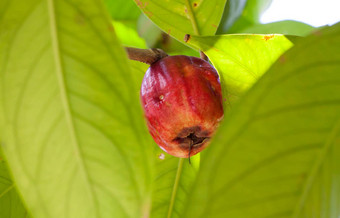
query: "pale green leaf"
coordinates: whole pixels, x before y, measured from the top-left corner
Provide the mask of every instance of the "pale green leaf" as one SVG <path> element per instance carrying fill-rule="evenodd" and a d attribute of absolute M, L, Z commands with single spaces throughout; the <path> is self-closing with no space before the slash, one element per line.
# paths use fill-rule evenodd
<path fill-rule="evenodd" d="M 340 24 L 333 27 L 320 31 L 296 44 L 292 49 L 285 53 L 239 102 L 225 119 L 211 145 L 208 149 L 200 171 L 198 175 L 198 179 L 186 205 L 188 210 L 182 217 L 213 217 L 254 218 L 273 217 L 308 218 L 312 217 L 325 218 L 338 218 L 340 214 L 340 63 Z"/>
<path fill-rule="evenodd" d="M 136 84 L 132 77 L 125 52 L 117 42 L 111 22 L 102 3 L 94 0 L 72 1 L 34 0 L 36 1 L 6 0 L 0 19 L 0 87 L 1 93 L 0 112 L 5 122 L 0 124 L 0 133 L 3 140 L 3 148 L 16 184 L 28 208 L 35 218 L 72 217 L 141 217 L 149 212 L 151 200 L 152 157 L 152 147 L 144 138 L 146 131 L 137 95 L 134 93 Z"/>
<path fill-rule="evenodd" d="M 5 218 L 24 218 L 28 217 L 28 214 L 15 188 L 15 186 L 12 180 L 11 180 L 4 158 L 0 147 L 0 217 Z"/>
<path fill-rule="evenodd" d="M 307 24 L 300 22 L 289 20 L 285 20 L 287 21 L 282 21 L 264 24 L 256 24 L 248 27 L 244 29 L 239 30 L 238 33 L 242 33 L 261 34 L 281 34 L 290 35 L 301 36 L 305 36 L 311 33 L 315 28 Z"/>
<path fill-rule="evenodd" d="M 223 93 L 227 103 L 232 102 L 253 85 L 274 62 L 276 61 L 279 56 L 293 45 L 291 41 L 282 35 L 219 35 L 221 36 L 202 37 L 192 36 L 188 42 L 193 46 L 196 47 L 206 53 L 212 63 L 219 73 L 221 78 L 221 82 L 223 85 Z"/>
<path fill-rule="evenodd" d="M 180 0 L 176 1 L 160 0 L 135 0 L 136 3 L 147 16 L 165 32 L 182 42 L 183 42 L 185 34 L 204 35 L 214 35 L 217 29 L 223 12 L 226 0 Z"/>

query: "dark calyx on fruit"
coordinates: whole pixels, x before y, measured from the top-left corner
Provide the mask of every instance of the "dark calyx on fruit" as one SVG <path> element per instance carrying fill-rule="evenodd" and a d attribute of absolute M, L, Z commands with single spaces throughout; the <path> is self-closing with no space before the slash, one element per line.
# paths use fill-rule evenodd
<path fill-rule="evenodd" d="M 194 126 L 196 127 L 183 128 L 182 130 L 175 139 L 172 140 L 176 142 L 182 147 L 187 148 L 191 147 L 189 146 L 196 147 L 202 146 L 203 142 L 204 142 L 210 138 L 206 136 L 203 135 L 209 135 L 203 132 L 201 132 L 201 128 L 198 126 Z"/>
<path fill-rule="evenodd" d="M 150 133 L 158 145 L 165 151 L 173 156 L 182 157 L 187 157 L 192 156 L 203 150 L 207 146 L 219 123 L 223 117 L 223 111 L 221 89 L 218 75 L 215 69 L 207 62 L 199 58 L 184 56 L 168 56 L 152 64 L 146 73 L 143 80 L 140 94 L 142 105 Z"/>

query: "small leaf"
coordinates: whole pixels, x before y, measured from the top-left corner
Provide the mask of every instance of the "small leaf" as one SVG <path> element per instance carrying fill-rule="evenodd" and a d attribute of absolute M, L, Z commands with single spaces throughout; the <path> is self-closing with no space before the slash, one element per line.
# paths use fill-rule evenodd
<path fill-rule="evenodd" d="M 16 184 L 28 208 L 34 218 L 73 217 L 141 217 L 148 213 L 151 207 L 152 147 L 144 137 L 146 130 L 137 95 L 135 94 L 136 84 L 132 77 L 126 54 L 116 38 L 111 22 L 106 15 L 105 6 L 99 1 L 92 0 L 76 1 L 31 0 L 24 3 L 18 0 L 7 0 L 0 21 L 0 86 L 1 94 L 0 111 L 1 115 L 0 134 L 5 144 L 3 148 Z"/>
<path fill-rule="evenodd" d="M 188 42 L 193 46 L 205 52 L 221 76 L 221 82 L 223 85 L 223 93 L 228 102 L 233 101 L 253 85 L 280 55 L 287 50 L 294 44 L 286 37 L 282 35 L 251 35 L 227 35 L 204 37 L 191 36 Z"/>
<path fill-rule="evenodd" d="M 340 23 L 332 27 L 319 31 L 296 44 L 292 49 L 285 53 L 239 102 L 225 119 L 211 145 L 208 149 L 200 171 L 198 175 L 198 179 L 186 205 L 188 209 L 182 217 L 228 217 L 239 218 L 250 217 L 254 218 L 271 217 L 306 217 L 335 218 L 340 216 L 339 204 L 340 200 L 340 71 Z"/>
<path fill-rule="evenodd" d="M 217 29 L 223 12 L 226 0 L 203 0 L 199 1 L 195 0 L 180 0 L 176 1 L 158 0 L 135 0 L 136 3 L 145 14 L 166 33 L 172 36 L 182 42 L 186 34 L 205 35 L 214 35 Z"/>

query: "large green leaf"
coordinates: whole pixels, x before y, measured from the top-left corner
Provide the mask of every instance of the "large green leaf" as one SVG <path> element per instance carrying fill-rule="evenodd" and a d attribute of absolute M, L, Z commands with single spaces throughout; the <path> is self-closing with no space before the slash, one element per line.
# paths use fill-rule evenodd
<path fill-rule="evenodd" d="M 226 103 L 230 103 L 239 97 L 244 92 L 252 86 L 272 64 L 276 61 L 279 56 L 293 45 L 291 41 L 282 35 L 219 35 L 221 36 L 200 37 L 192 36 L 188 42 L 193 46 L 205 52 L 219 73 L 221 78 L 221 82 L 223 85 L 223 94 L 226 99 Z"/>
<path fill-rule="evenodd" d="M 15 186 L 13 182 L 10 177 L 4 158 L 0 147 L 0 217 L 7 218 L 24 218 L 28 217 L 28 214 L 15 188 Z"/>
<path fill-rule="evenodd" d="M 0 127 L 3 148 L 10 168 L 18 188 L 33 216 L 37 218 L 42 217 L 141 217 L 149 212 L 151 200 L 152 157 L 152 148 L 143 137 L 146 132 L 137 95 L 134 93 L 136 84 L 133 80 L 125 52 L 117 42 L 112 26 L 104 7 L 100 2 L 94 0 L 72 1 L 34 0 L 36 1 L 8 0 L 1 1 L 0 36 L 0 85 L 1 95 L 0 110 L 4 121 Z"/>
<path fill-rule="evenodd" d="M 217 29 L 223 12 L 226 0 L 203 0 L 199 1 L 195 0 L 180 0 L 176 1 L 160 0 L 135 0 L 136 3 L 147 16 L 165 32 L 182 42 L 184 38 L 185 34 L 206 35 L 214 35 Z"/>
<path fill-rule="evenodd" d="M 281 57 L 273 66 L 244 97 L 228 116 L 220 128 L 204 159 L 198 179 L 190 198 L 186 205 L 187 210 L 183 217 L 228 217 L 239 218 L 250 217 L 254 218 L 261 217 L 307 217 L 336 218 L 340 216 L 340 76 L 340 24 L 317 33 L 301 41 Z"/>

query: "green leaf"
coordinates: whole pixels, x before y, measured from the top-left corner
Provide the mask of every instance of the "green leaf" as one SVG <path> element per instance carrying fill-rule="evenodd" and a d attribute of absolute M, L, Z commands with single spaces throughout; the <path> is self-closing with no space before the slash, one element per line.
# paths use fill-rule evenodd
<path fill-rule="evenodd" d="M 315 28 L 307 24 L 295 21 L 287 20 L 286 21 L 282 21 L 265 24 L 256 24 L 248 27 L 244 29 L 238 31 L 238 33 L 243 33 L 262 34 L 281 34 L 290 35 L 301 36 L 305 36 L 312 32 Z"/>
<path fill-rule="evenodd" d="M 4 152 L 18 189 L 34 218 L 73 217 L 141 217 L 149 212 L 151 200 L 152 158 L 152 148 L 144 138 L 146 131 L 133 78 L 125 52 L 117 41 L 110 19 L 100 1 L 86 0 L 79 2 L 69 1 L 37 0 L 24 3 L 18 0 L 6 0 L 0 20 L 0 87 L 1 93 L 0 112 L 5 122 L 0 124 L 0 130 Z"/>
<path fill-rule="evenodd" d="M 217 34 L 222 34 L 227 32 L 228 30 L 237 20 L 241 16 L 245 6 L 247 2 L 247 0 L 228 0 L 225 7 L 223 15 L 221 19 L 221 21 L 217 31 Z"/>
<path fill-rule="evenodd" d="M 105 5 L 107 8 L 112 19 L 116 21 L 136 21 L 139 17 L 141 13 L 139 9 L 133 1 L 134 0 L 104 0 Z"/>
<path fill-rule="evenodd" d="M 112 21 L 113 25 L 118 38 L 123 45 L 125 46 L 141 48 L 147 48 L 146 43 L 138 34 L 136 30 L 137 26 L 135 23 Z"/>
<path fill-rule="evenodd" d="M 247 26 L 251 26 L 255 24 L 260 23 L 259 20 L 261 15 L 270 5 L 272 1 L 273 0 L 259 0 L 255 1 L 251 0 L 248 0 L 245 6 L 241 15 L 236 22 L 235 21 L 231 27 L 232 28 L 226 29 L 224 30 L 228 32 L 222 32 L 225 33 L 236 33 L 241 29 L 243 29 L 247 27 Z"/>
<path fill-rule="evenodd" d="M 23 218 L 28 217 L 27 211 L 26 210 L 15 188 L 15 186 L 12 180 L 11 179 L 5 162 L 4 157 L 1 151 L 1 146 L 0 149 L 0 217 L 7 218 Z"/>
<path fill-rule="evenodd" d="M 180 0 L 176 1 L 158 0 L 135 0 L 135 1 L 142 11 L 156 24 L 165 32 L 182 42 L 184 38 L 185 34 L 204 35 L 214 35 L 217 29 L 223 12 L 226 0 L 203 0 L 199 1 L 195 0 Z"/>
<path fill-rule="evenodd" d="M 265 10 L 269 7 L 272 1 L 273 0 L 262 0 L 254 1 L 248 0 L 250 1 L 247 1 L 246 5 L 242 14 L 243 17 L 249 21 L 255 23 L 259 22 L 260 17 Z"/>
<path fill-rule="evenodd" d="M 138 18 L 137 29 L 138 33 L 145 41 L 149 48 L 155 48 L 157 43 L 160 41 L 162 33 L 163 33 L 148 17 L 143 14 Z"/>
<path fill-rule="evenodd" d="M 193 46 L 203 51 L 209 58 L 219 73 L 221 78 L 221 82 L 223 86 L 223 94 L 226 99 L 225 103 L 230 103 L 239 97 L 255 83 L 279 56 L 293 45 L 291 41 L 286 37 L 282 35 L 219 35 L 221 36 L 202 37 L 192 36 L 188 42 Z"/>
<path fill-rule="evenodd" d="M 309 37 L 302 40 L 280 58 L 247 94 L 239 102 L 225 119 L 211 145 L 208 149 L 195 185 L 187 203 L 187 210 L 183 217 L 231 217 L 236 218 L 253 217 L 307 217 L 336 218 L 340 216 L 340 82 L 340 24 L 333 27 L 320 31 Z"/>

